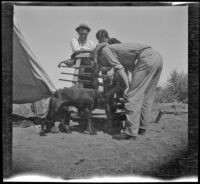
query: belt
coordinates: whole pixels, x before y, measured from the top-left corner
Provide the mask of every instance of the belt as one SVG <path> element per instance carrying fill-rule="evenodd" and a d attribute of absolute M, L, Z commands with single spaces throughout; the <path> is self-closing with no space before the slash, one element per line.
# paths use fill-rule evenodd
<path fill-rule="evenodd" d="M 144 48 L 139 51 L 139 54 L 143 51 L 152 47 L 146 47 Z"/>

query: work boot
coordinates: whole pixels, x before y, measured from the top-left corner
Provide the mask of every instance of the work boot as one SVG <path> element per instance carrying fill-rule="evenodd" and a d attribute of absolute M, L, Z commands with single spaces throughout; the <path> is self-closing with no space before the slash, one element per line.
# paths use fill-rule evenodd
<path fill-rule="evenodd" d="M 46 134 L 43 130 L 41 133 L 40 131 L 40 136 L 46 136 Z"/>
<path fill-rule="evenodd" d="M 115 135 L 111 138 L 119 140 L 123 140 L 136 139 L 136 137 L 135 136 L 131 136 L 127 134 L 123 133 Z"/>
<path fill-rule="evenodd" d="M 93 131 L 87 129 L 87 131 L 86 129 L 83 133 L 91 135 L 97 135 L 97 133 L 94 129 Z"/>
<path fill-rule="evenodd" d="M 143 135 L 147 132 L 145 131 L 147 130 L 139 128 L 138 134 Z"/>

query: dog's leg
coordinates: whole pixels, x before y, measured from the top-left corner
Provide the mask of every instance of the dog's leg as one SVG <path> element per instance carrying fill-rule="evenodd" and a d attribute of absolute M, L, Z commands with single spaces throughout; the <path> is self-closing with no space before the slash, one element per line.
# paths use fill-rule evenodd
<path fill-rule="evenodd" d="M 87 131 L 84 132 L 91 134 L 89 135 L 95 135 L 96 133 L 96 131 L 94 129 L 94 124 L 92 120 L 92 110 L 87 107 L 85 110 L 86 115 L 88 124 L 87 125 Z"/>
<path fill-rule="evenodd" d="M 65 121 L 66 120 L 62 117 L 60 120 L 60 123 L 59 128 L 60 132 L 66 132 Z"/>
<path fill-rule="evenodd" d="M 94 122 L 92 120 L 92 110 L 90 110 L 88 115 L 88 119 L 89 123 L 88 124 L 90 123 L 91 124 L 91 128 L 92 134 L 96 134 L 96 131 L 94 127 Z"/>
<path fill-rule="evenodd" d="M 70 126 L 69 127 L 71 114 L 68 110 L 67 108 L 64 119 L 65 123 L 66 131 L 65 129 L 66 133 L 71 133 Z"/>
<path fill-rule="evenodd" d="M 87 123 L 87 128 L 91 133 L 92 131 L 92 125 L 91 116 L 91 112 L 88 108 L 86 109 L 85 109 L 88 125 Z"/>
<path fill-rule="evenodd" d="M 46 135 L 45 128 L 45 123 L 46 125 L 45 121 L 47 120 L 43 120 L 41 123 L 41 129 L 40 136 L 45 136 Z"/>
<path fill-rule="evenodd" d="M 110 107 L 110 104 L 107 103 L 106 105 L 106 109 L 105 112 L 106 110 L 107 120 L 108 118 L 107 122 L 104 127 L 105 130 L 110 131 L 112 129 L 112 125 L 113 119 Z"/>
<path fill-rule="evenodd" d="M 56 121 L 52 121 L 51 124 L 51 132 L 54 133 L 59 133 L 56 131 L 55 122 Z"/>
<path fill-rule="evenodd" d="M 53 132 L 52 129 L 53 131 L 54 121 L 53 120 L 48 120 L 46 124 L 46 133 L 52 133 Z"/>
<path fill-rule="evenodd" d="M 62 111 L 60 113 L 60 118 L 61 116 L 60 123 L 59 127 L 61 132 L 70 133 L 71 133 L 69 126 L 70 120 L 70 114 L 68 110 L 68 107 L 63 107 Z"/>
<path fill-rule="evenodd" d="M 61 120 L 59 122 L 59 132 L 63 132 L 63 126 Z"/>
<path fill-rule="evenodd" d="M 55 122 L 53 122 L 53 132 L 56 133 Z"/>

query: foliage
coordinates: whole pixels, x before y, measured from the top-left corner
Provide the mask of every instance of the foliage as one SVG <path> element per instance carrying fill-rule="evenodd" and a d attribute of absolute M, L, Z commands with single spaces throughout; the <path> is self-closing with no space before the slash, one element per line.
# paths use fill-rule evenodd
<path fill-rule="evenodd" d="M 155 102 L 166 103 L 170 103 L 175 101 L 182 102 L 187 102 L 188 98 L 188 74 L 183 72 L 178 72 L 176 69 L 171 72 L 169 77 L 167 81 L 167 83 L 164 87 L 158 86 L 156 90 L 155 101 Z"/>

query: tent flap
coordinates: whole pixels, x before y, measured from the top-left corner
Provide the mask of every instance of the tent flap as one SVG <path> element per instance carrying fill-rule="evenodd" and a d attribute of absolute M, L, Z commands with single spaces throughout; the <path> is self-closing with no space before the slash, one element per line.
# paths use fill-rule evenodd
<path fill-rule="evenodd" d="M 49 97 L 56 89 L 54 85 L 51 81 L 47 74 L 41 66 L 40 66 L 38 61 L 28 46 L 17 25 L 15 21 L 14 20 L 13 39 L 13 103 L 16 104 L 30 103 Z"/>

